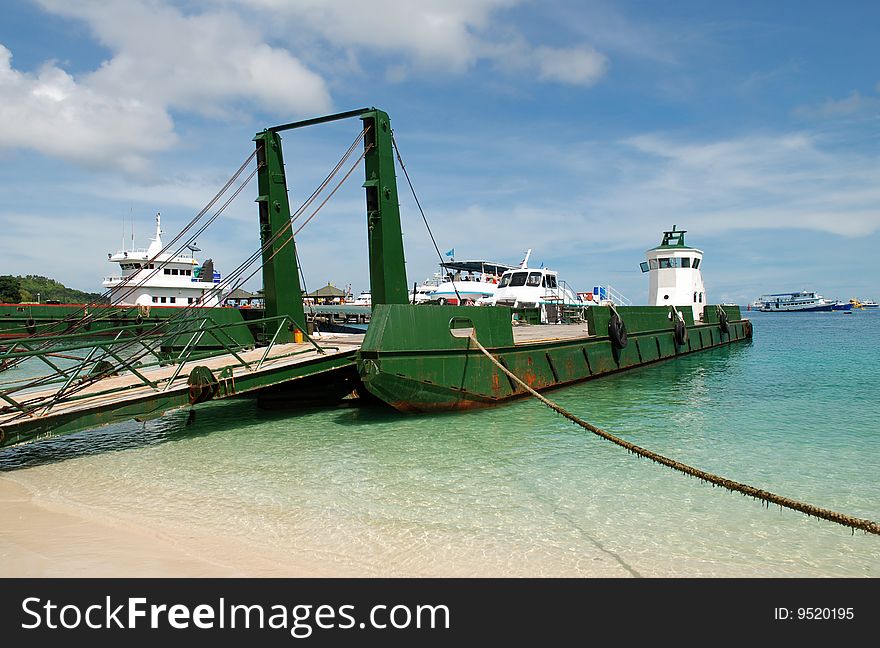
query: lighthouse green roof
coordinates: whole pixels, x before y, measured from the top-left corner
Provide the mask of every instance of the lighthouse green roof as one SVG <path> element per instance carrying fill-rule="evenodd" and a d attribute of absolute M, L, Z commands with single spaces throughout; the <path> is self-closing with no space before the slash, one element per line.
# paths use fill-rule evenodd
<path fill-rule="evenodd" d="M 689 248 L 685 244 L 684 234 L 686 233 L 686 230 L 677 230 L 674 224 L 672 231 L 665 231 L 663 235 L 663 239 L 660 245 L 653 249 L 657 250 L 662 249 L 676 249 Z"/>

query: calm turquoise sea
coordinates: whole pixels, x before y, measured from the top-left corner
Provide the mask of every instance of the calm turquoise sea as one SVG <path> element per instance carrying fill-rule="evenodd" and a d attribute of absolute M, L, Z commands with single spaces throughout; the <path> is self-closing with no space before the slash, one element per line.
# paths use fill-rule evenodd
<path fill-rule="evenodd" d="M 0 452 L 0 469 L 44 496 L 110 516 L 128 517 L 148 526 L 199 529 L 283 564 L 293 556 L 324 566 L 329 574 L 375 576 L 880 577 L 880 538 L 717 488 L 640 458 L 564 420 L 532 399 L 489 410 L 441 415 L 403 415 L 374 406 L 297 412 L 265 412 L 246 400 L 200 405 L 191 426 L 182 410 L 153 421 L 110 426 Z M 681 358 L 631 372 L 549 392 L 548 396 L 580 417 L 648 449 L 736 481 L 850 515 L 880 522 L 880 313 L 749 314 L 754 324 L 754 342 Z"/>

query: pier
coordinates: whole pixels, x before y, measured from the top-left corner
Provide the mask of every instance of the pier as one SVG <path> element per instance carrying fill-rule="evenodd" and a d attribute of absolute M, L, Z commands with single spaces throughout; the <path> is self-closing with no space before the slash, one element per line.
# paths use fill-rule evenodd
<path fill-rule="evenodd" d="M 364 335 L 342 334 L 319 334 L 306 340 L 246 349 L 229 348 L 215 354 L 192 353 L 192 346 L 170 361 L 158 361 L 146 366 L 123 363 L 105 370 L 91 351 L 75 368 L 59 368 L 60 385 L 0 390 L 0 448 L 130 419 L 145 420 L 157 417 L 168 411 L 206 401 L 249 395 L 260 399 L 264 393 L 270 403 L 281 389 L 287 400 L 298 403 L 342 398 L 354 388 L 356 375 L 355 357 Z M 12 360 L 32 356 L 47 361 L 52 352 L 6 350 L 6 357 Z M 104 355 L 115 355 L 111 343 L 104 342 L 90 348 L 103 350 Z M 61 358 L 80 359 L 70 354 L 87 348 L 85 341 L 78 349 L 68 350 Z M 120 339 L 116 344 L 132 344 Z"/>

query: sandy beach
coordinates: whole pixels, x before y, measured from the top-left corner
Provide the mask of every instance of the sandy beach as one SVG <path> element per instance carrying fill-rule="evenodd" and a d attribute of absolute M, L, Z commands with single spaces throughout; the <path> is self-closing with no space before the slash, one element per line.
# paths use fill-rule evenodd
<path fill-rule="evenodd" d="M 4 512 L 5 523 L 0 530 L 0 577 L 227 577 L 312 576 L 320 575 L 306 564 L 283 564 L 263 559 L 242 547 L 230 547 L 228 540 L 187 528 L 185 536 L 176 534 L 173 529 L 150 528 L 35 496 L 23 481 L 0 475 L 0 507 Z"/>

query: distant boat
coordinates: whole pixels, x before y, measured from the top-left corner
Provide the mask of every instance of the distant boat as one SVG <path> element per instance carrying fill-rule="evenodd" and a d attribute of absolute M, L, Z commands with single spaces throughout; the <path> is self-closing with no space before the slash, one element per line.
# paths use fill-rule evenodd
<path fill-rule="evenodd" d="M 429 302 L 431 299 L 431 294 L 439 287 L 442 282 L 442 274 L 438 272 L 431 278 L 426 279 L 423 283 L 415 285 L 413 290 L 410 291 L 410 302 L 416 304 Z"/>
<path fill-rule="evenodd" d="M 362 291 L 354 300 L 350 302 L 351 305 L 366 306 L 372 306 L 371 291 Z"/>
<path fill-rule="evenodd" d="M 762 304 L 756 310 L 763 312 L 829 312 L 833 310 L 836 302 L 825 298 L 812 291 L 802 291 L 798 292 L 769 294 L 762 295 L 755 303 Z"/>

